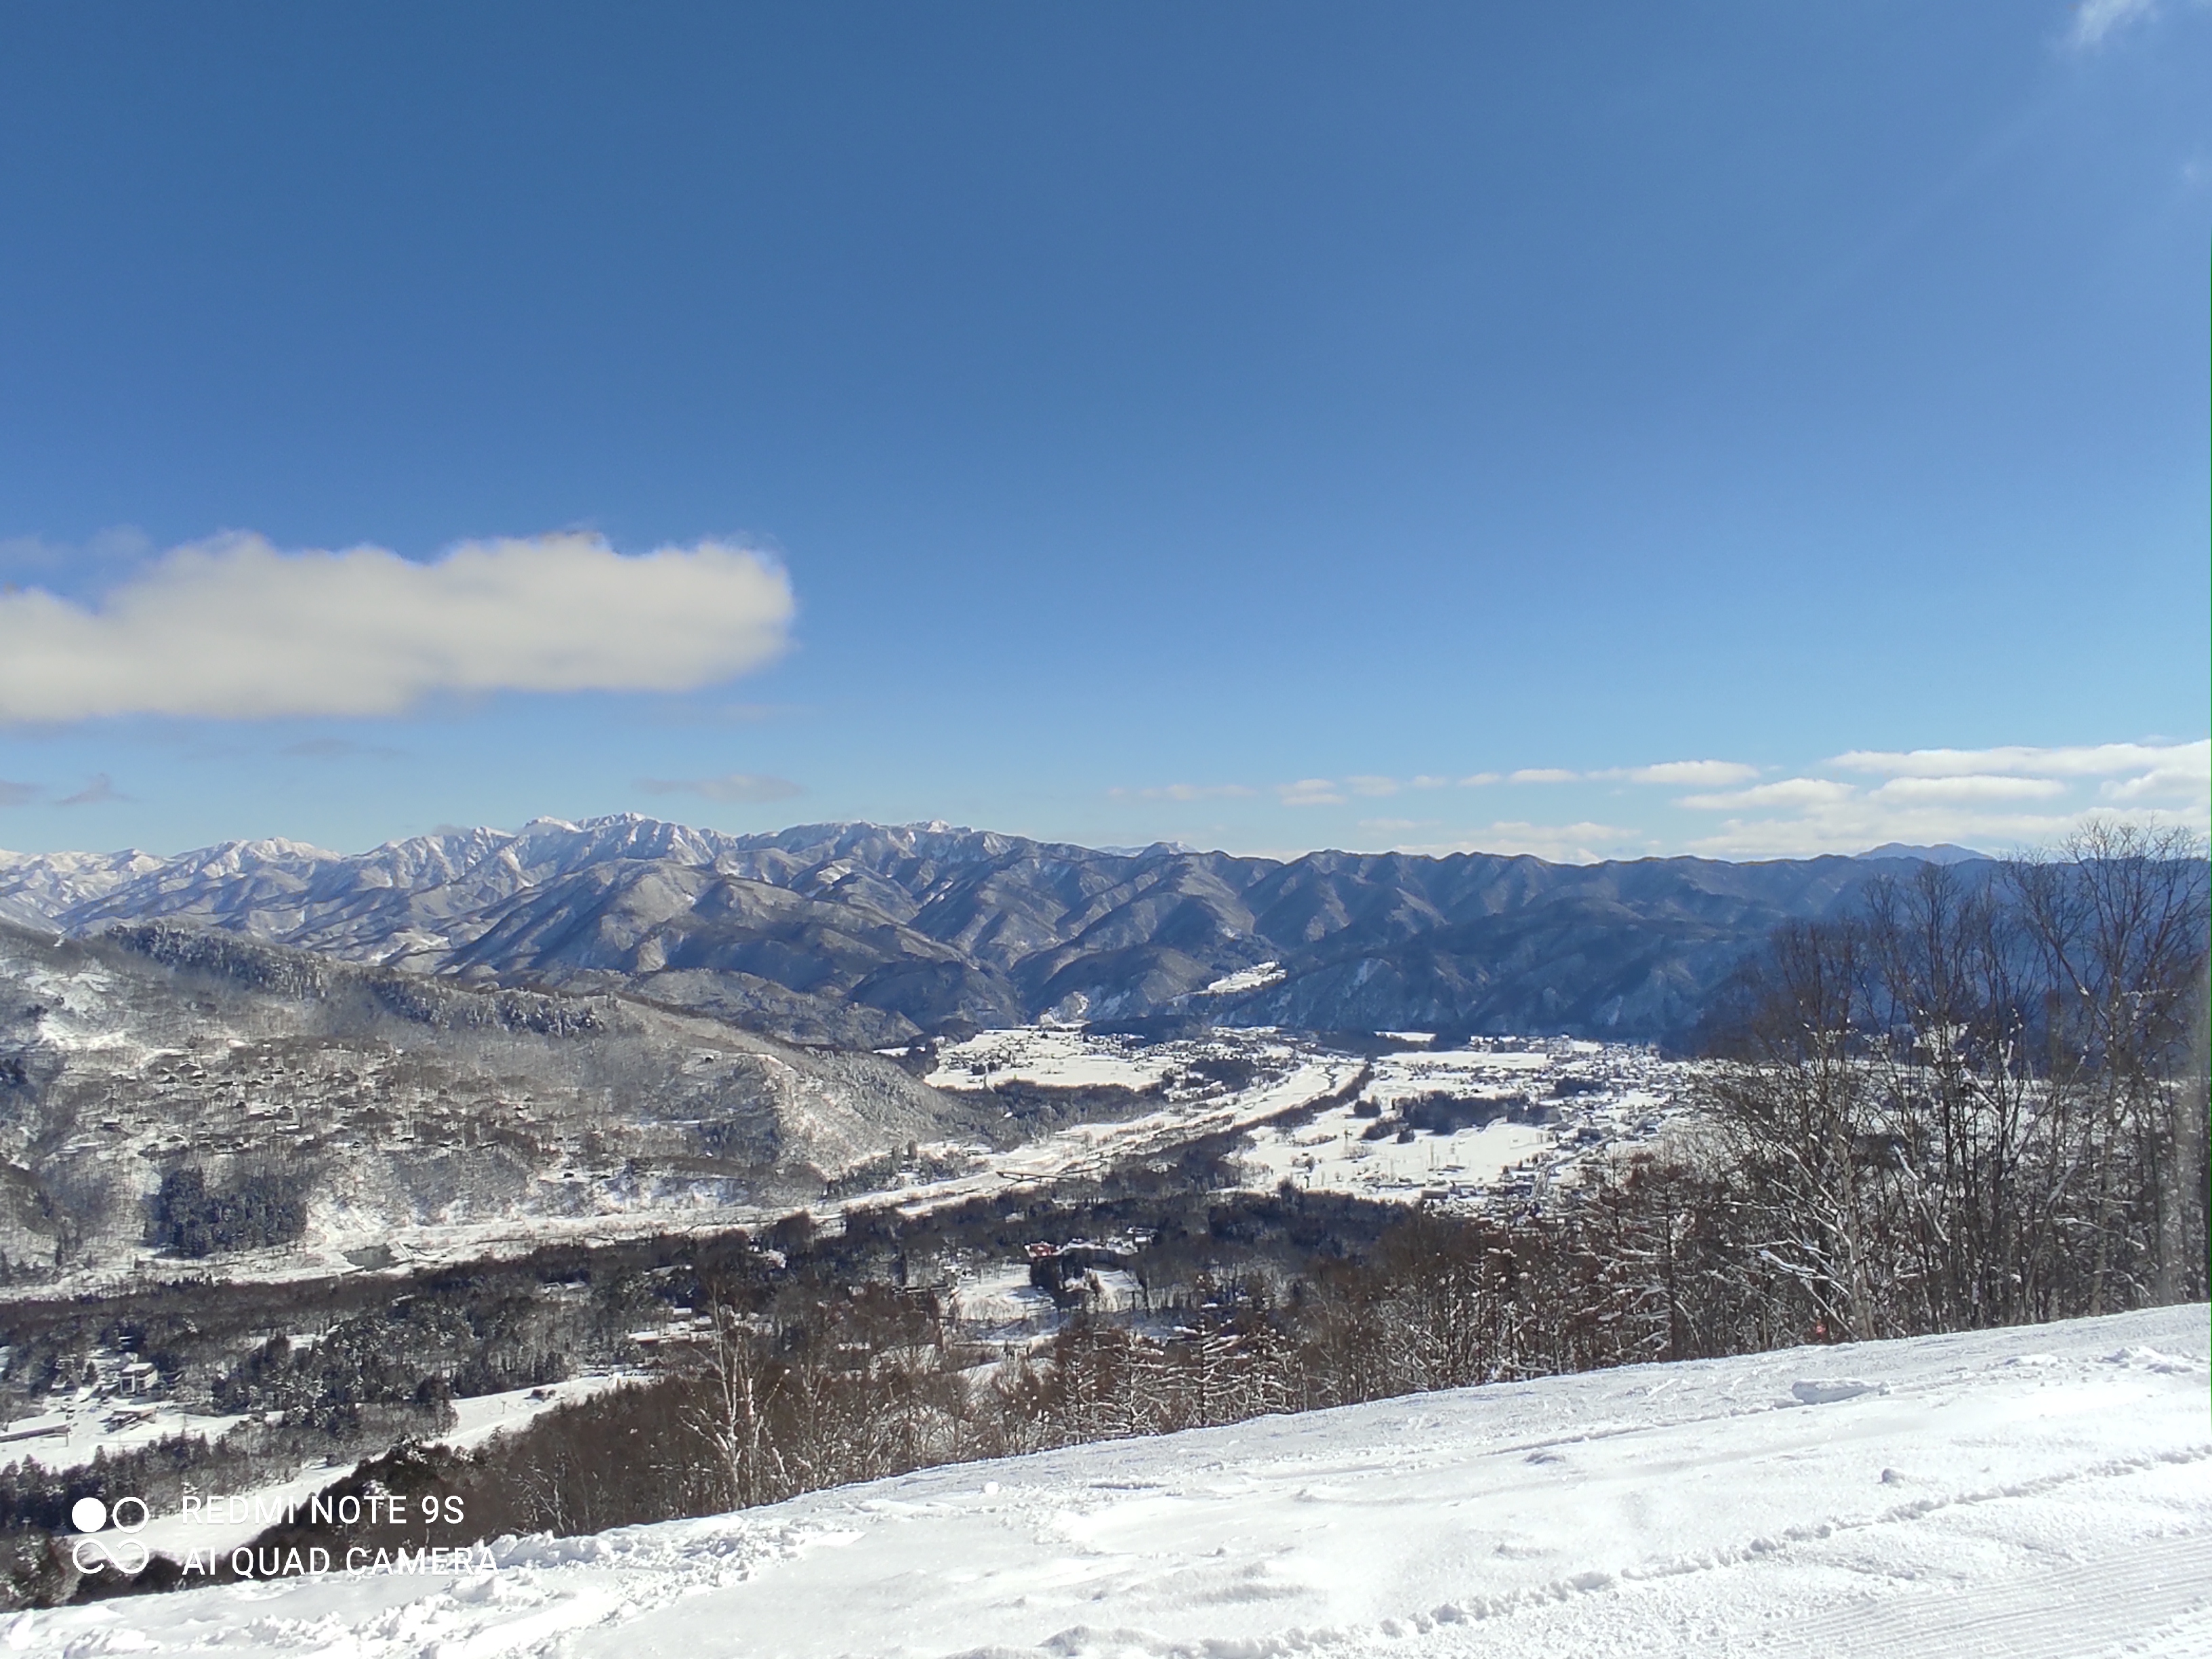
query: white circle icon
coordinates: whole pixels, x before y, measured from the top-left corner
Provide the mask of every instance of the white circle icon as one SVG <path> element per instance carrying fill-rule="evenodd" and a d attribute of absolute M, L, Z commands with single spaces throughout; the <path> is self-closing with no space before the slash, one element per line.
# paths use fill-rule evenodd
<path fill-rule="evenodd" d="M 72 1524 L 82 1533 L 97 1533 L 106 1525 L 108 1512 L 106 1505 L 99 1498 L 88 1496 L 76 1500 L 70 1512 Z"/>

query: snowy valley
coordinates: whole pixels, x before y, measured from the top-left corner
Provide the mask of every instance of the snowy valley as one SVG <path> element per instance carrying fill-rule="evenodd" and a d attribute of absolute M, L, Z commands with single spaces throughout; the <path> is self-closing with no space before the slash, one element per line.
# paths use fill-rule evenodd
<path fill-rule="evenodd" d="M 2016 1064 L 2019 1007 L 1996 1000 L 1931 1024 L 1904 945 L 1888 981 L 1852 966 L 1863 901 L 1903 918 L 2035 898 L 2027 877 L 1888 860 L 1564 872 L 1528 860 L 1221 860 L 1168 847 L 1109 855 L 948 830 L 839 826 L 737 839 L 631 818 L 403 842 L 353 859 L 257 842 L 176 860 L 54 857 L 9 863 L 0 928 L 0 1526 L 2 1640 L 28 1650 L 1115 1655 L 1910 1650 L 1907 1632 L 1967 1625 L 2190 1652 L 2209 1602 L 2172 1586 L 2204 1568 L 2202 1304 L 2200 1228 L 2172 1173 L 2191 1159 L 2186 969 L 2113 984 L 2114 1006 L 2157 1008 L 2121 1118 L 2089 1114 L 2112 1037 L 2087 1066 Z M 86 1565 L 86 1499 L 149 1512 L 132 1576 Z M 1844 1006 L 1803 1001 L 1788 949 L 1858 976 Z M 1990 1207 L 1934 1163 L 1962 1146 L 1972 1170 L 2046 1198 Z M 2103 1006 L 2075 988 L 2027 1001 L 2060 1036 Z M 2201 880 L 2141 863 L 2171 908 L 2201 915 Z"/>

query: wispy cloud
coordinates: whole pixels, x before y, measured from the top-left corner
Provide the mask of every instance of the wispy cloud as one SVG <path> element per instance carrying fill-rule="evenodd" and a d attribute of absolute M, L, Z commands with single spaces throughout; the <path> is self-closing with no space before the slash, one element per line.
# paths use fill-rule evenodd
<path fill-rule="evenodd" d="M 15 781 L 0 778 L 0 808 L 26 805 L 36 799 L 43 792 L 43 786 L 35 783 Z"/>
<path fill-rule="evenodd" d="M 1777 781 L 1742 790 L 1685 797 L 1676 804 L 1686 808 L 1703 811 L 1723 811 L 1753 807 L 1800 807 L 1827 805 L 1850 798 L 1857 793 L 1855 785 L 1812 777 L 1797 777 Z"/>
<path fill-rule="evenodd" d="M 2081 0 L 2075 9 L 2068 42 L 2078 51 L 2096 48 L 2118 30 L 2153 19 L 2158 9 L 2154 0 Z"/>
<path fill-rule="evenodd" d="M 1995 851 L 2050 842 L 2074 830 L 2091 813 L 2122 807 L 2142 823 L 2205 830 L 2212 781 L 2212 742 L 2185 742 L 1849 752 L 1827 762 L 1827 768 L 1881 780 L 1872 784 L 1808 775 L 1738 790 L 1686 797 L 1676 804 L 1689 810 L 1730 813 L 1718 830 L 1691 842 L 1693 850 L 1728 856 L 1852 853 L 1891 842 L 1922 844 L 1949 842 Z"/>
<path fill-rule="evenodd" d="M 1954 843 L 1994 852 L 2047 842 L 2067 835 L 2093 812 L 2123 812 L 2142 822 L 2205 829 L 2212 781 L 2212 742 L 2152 740 L 2097 744 L 1847 751 L 1785 775 L 1747 762 L 1704 757 L 1597 769 L 1530 767 L 1511 773 L 1319 775 L 1269 786 L 1178 784 L 1109 792 L 1123 801 L 1186 803 L 1227 798 L 1252 798 L 1261 810 L 1367 808 L 1393 798 L 1404 816 L 1343 817 L 1343 830 L 1411 854 L 1503 851 L 1579 862 L 1686 850 L 1729 858 L 1853 854 L 1887 842 Z M 1469 829 L 1455 816 L 1415 817 L 1459 796 L 1413 798 L 1413 792 L 1504 785 L 1604 786 L 1607 815 L 1635 817 L 1638 828 L 1586 820 L 1554 823 L 1510 818 Z M 1672 810 L 1707 817 L 1685 832 L 1677 818 L 1642 819 L 1646 790 L 1662 791 Z"/>
<path fill-rule="evenodd" d="M 149 538 L 135 526 L 118 526 L 98 532 L 82 543 L 58 543 L 34 537 L 0 538 L 0 586 L 38 586 L 58 592 L 96 592 L 126 578 L 131 572 L 153 562 L 159 551 Z"/>
<path fill-rule="evenodd" d="M 1718 787 L 1751 781 L 1759 775 L 1759 769 L 1742 763 L 1705 759 L 1662 763 L 1613 772 L 1592 774 L 1593 777 L 1622 777 L 1632 782 L 1673 787 Z"/>
<path fill-rule="evenodd" d="M 1897 776 L 1949 777 L 1971 775 L 2020 775 L 2104 776 L 2138 772 L 2154 768 L 2187 767 L 2199 776 L 2212 775 L 2212 739 L 2184 744 L 2124 743 L 2063 747 L 2008 746 L 1973 750 L 1934 749 L 1904 751 L 1853 750 L 1836 757 L 1827 763 L 1841 769 Z"/>
<path fill-rule="evenodd" d="M 1971 774 L 1949 777 L 1906 776 L 1893 778 L 1872 791 L 1869 799 L 1875 802 L 1913 804 L 2045 799 L 2066 794 L 2069 786 L 2057 779 Z"/>
<path fill-rule="evenodd" d="M 2208 778 L 2202 754 L 2173 763 L 2156 765 L 2132 777 L 2105 780 L 2098 787 L 2100 799 L 2117 803 L 2163 800 L 2171 803 L 2202 801 L 2208 791 Z"/>
<path fill-rule="evenodd" d="M 1110 798 L 1137 800 L 1186 802 L 1212 799 L 1250 798 L 1256 795 L 1257 791 L 1242 784 L 1202 785 L 1176 783 L 1170 785 L 1135 788 L 1115 787 L 1108 792 Z"/>
<path fill-rule="evenodd" d="M 1348 798 L 1331 779 L 1310 778 L 1291 785 L 1279 786 L 1277 793 L 1280 803 L 1286 806 L 1304 806 L 1343 805 Z"/>
<path fill-rule="evenodd" d="M 1480 773 L 1464 776 L 1420 773 L 1406 779 L 1378 775 L 1353 775 L 1342 779 L 1309 778 L 1276 787 L 1277 796 L 1286 805 L 1345 805 L 1352 798 L 1385 799 L 1409 790 L 1425 791 L 1455 787 L 1480 787 L 1501 781 L 1499 774 Z"/>
<path fill-rule="evenodd" d="M 718 803 L 763 803 L 793 799 L 805 793 L 799 785 L 774 775 L 734 773 L 715 776 L 690 780 L 642 778 L 636 781 L 636 787 L 653 795 L 689 794 Z"/>
<path fill-rule="evenodd" d="M 94 775 L 84 787 L 71 794 L 60 798 L 56 804 L 64 807 L 81 806 L 127 801 L 132 799 L 115 789 L 109 775 L 104 772 Z"/>
<path fill-rule="evenodd" d="M 258 537 L 235 536 L 175 550 L 88 605 L 39 586 L 0 594 L 0 720 L 52 722 L 132 714 L 254 719 L 295 715 L 396 714 L 438 693 L 692 690 L 763 665 L 783 651 L 796 607 L 785 572 L 757 551 L 711 542 L 626 557 L 593 534 L 470 543 L 429 563 L 413 562 L 379 548 L 283 552 Z"/>
<path fill-rule="evenodd" d="M 1717 787 L 1749 781 L 1759 775 L 1759 768 L 1744 763 L 1715 759 L 1695 759 L 1581 771 L 1569 769 L 1547 768 L 1523 769 L 1509 774 L 1507 781 L 1516 784 L 1529 783 L 1559 784 L 1577 781 L 1620 781 L 1681 787 Z M 1493 774 L 1467 780 L 1468 783 L 1495 781 Z"/>

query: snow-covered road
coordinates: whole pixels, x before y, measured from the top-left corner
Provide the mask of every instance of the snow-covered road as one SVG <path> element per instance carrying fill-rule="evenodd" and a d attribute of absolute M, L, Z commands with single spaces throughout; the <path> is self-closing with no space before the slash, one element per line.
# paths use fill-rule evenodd
<path fill-rule="evenodd" d="M 470 1575 L 266 1583 L 20 1615 L 0 1630 L 0 1650 L 39 1654 L 191 1653 L 374 1656 L 1039 1655 L 1258 1659 L 1260 1656 L 2060 1656 L 2212 1654 L 2212 1423 L 2207 1423 L 2207 1311 L 2202 1305 L 2037 1328 L 1547 1379 L 921 1474 L 726 1517 L 498 1547 L 499 1567 Z"/>

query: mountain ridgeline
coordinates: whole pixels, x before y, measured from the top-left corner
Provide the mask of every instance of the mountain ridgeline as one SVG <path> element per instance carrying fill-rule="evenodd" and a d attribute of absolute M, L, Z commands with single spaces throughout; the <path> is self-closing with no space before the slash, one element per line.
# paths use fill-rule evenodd
<path fill-rule="evenodd" d="M 0 917 L 78 936 L 155 921 L 193 925 L 473 985 L 631 994 L 807 1044 L 884 1048 L 933 1032 L 1058 1018 L 1144 1028 L 1190 1021 L 1310 1030 L 1557 1034 L 1683 1043 L 1729 971 L 1779 923 L 1847 911 L 1872 878 L 1905 872 L 1928 851 L 1747 864 L 1680 857 L 1568 866 L 1523 856 L 1313 854 L 1290 862 L 1170 847 L 1109 852 L 948 827 L 829 823 L 741 837 L 629 815 L 428 835 L 343 857 L 287 841 L 238 842 L 178 856 L 0 854 Z"/>

